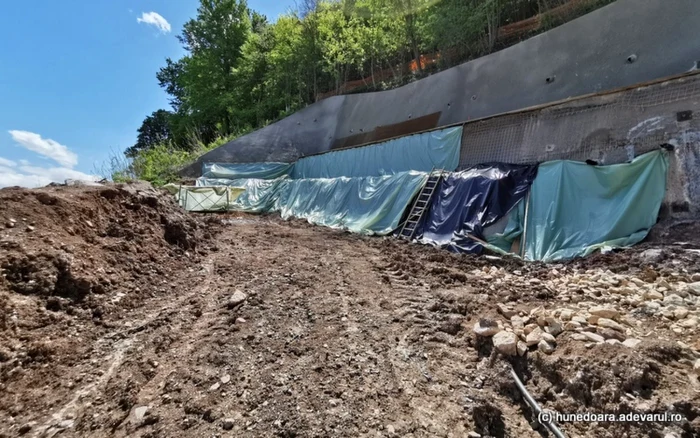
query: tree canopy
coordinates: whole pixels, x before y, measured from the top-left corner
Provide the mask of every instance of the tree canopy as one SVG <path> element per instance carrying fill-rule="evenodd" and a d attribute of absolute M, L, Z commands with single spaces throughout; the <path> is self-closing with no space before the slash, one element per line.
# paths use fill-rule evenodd
<path fill-rule="evenodd" d="M 157 111 L 145 118 L 139 131 L 137 144 L 127 150 L 127 156 L 133 157 L 140 152 L 164 144 L 176 149 L 192 150 L 195 144 L 208 144 L 218 138 L 235 135 L 259 128 L 304 107 L 327 95 L 345 92 L 347 83 L 356 84 L 352 92 L 379 90 L 402 85 L 431 73 L 492 52 L 613 0 L 593 0 L 570 3 L 584 6 L 566 9 L 567 14 L 560 13 L 569 0 L 303 0 L 297 10 L 282 16 L 273 24 L 264 16 L 250 9 L 245 0 L 200 0 L 197 15 L 185 24 L 178 38 L 187 54 L 178 60 L 168 59 L 156 75 L 160 85 L 170 96 L 171 109 Z M 498 31 L 506 25 L 539 15 L 543 16 L 531 30 L 512 38 L 501 38 Z M 423 55 L 430 55 L 431 63 L 421 62 Z"/>

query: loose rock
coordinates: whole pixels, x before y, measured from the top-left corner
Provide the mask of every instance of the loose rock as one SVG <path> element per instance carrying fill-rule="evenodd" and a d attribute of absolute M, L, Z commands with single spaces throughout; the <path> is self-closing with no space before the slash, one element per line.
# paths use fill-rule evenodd
<path fill-rule="evenodd" d="M 540 327 L 537 327 L 528 334 L 527 333 L 526 340 L 526 344 L 529 346 L 537 345 L 542 339 L 542 336 L 545 334 Z"/>
<path fill-rule="evenodd" d="M 636 348 L 642 341 L 638 339 L 630 338 L 625 340 L 621 343 L 625 346 L 629 348 Z"/>
<path fill-rule="evenodd" d="M 551 344 L 543 339 L 538 344 L 538 349 L 542 352 L 546 354 L 550 354 L 554 351 L 555 347 Z"/>
<path fill-rule="evenodd" d="M 589 314 L 598 316 L 602 318 L 607 318 L 612 319 L 618 316 L 619 312 L 615 309 L 610 307 L 600 306 L 594 306 L 589 309 Z"/>
<path fill-rule="evenodd" d="M 625 332 L 625 328 L 620 324 L 610 319 L 606 318 L 600 318 L 598 321 L 597 325 L 600 327 L 612 329 L 621 332 Z"/>
<path fill-rule="evenodd" d="M 503 354 L 509 356 L 515 356 L 517 353 L 517 349 L 518 337 L 514 333 L 505 331 L 501 331 L 492 337 L 493 344 L 498 351 Z"/>
<path fill-rule="evenodd" d="M 584 332 L 586 331 L 579 333 L 583 336 L 588 340 L 599 343 L 601 343 L 605 341 L 604 337 L 598 334 L 590 332 Z"/>
<path fill-rule="evenodd" d="M 494 335 L 498 333 L 500 329 L 497 322 L 492 320 L 483 318 L 476 323 L 474 327 L 474 331 L 477 335 L 485 337 L 489 337 Z"/>
<path fill-rule="evenodd" d="M 227 304 L 228 308 L 233 308 L 241 304 L 247 299 L 247 295 L 242 292 L 243 291 L 237 290 L 236 290 L 232 296 L 229 299 Z"/>

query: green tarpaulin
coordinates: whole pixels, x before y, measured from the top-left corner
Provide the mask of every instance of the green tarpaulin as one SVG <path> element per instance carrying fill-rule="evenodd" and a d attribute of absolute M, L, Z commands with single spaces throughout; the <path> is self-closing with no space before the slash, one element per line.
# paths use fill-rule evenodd
<path fill-rule="evenodd" d="M 291 217 L 307 219 L 312 224 L 348 230 L 355 233 L 386 235 L 398 227 L 402 216 L 409 203 L 426 181 L 428 174 L 420 172 L 405 172 L 399 174 L 374 177 L 319 179 L 286 180 L 280 186 L 276 208 L 285 220 Z"/>
<path fill-rule="evenodd" d="M 312 178 L 357 177 L 390 175 L 413 170 L 418 171 L 429 172 L 434 168 L 452 171 L 457 169 L 459 161 L 462 127 L 455 127 L 442 130 L 408 136 L 373 145 L 330 152 L 300 159 L 295 163 L 290 176 L 295 179 Z"/>
<path fill-rule="evenodd" d="M 262 163 L 204 163 L 202 167 L 202 177 L 214 179 L 241 179 L 245 178 L 262 179 L 275 179 L 285 175 L 288 175 L 293 165 L 289 163 L 264 162 Z"/>
<path fill-rule="evenodd" d="M 665 151 L 655 151 L 638 157 L 631 163 L 603 166 L 591 166 L 581 162 L 565 161 L 548 162 L 540 165 L 537 177 L 532 186 L 528 204 L 520 206 L 511 213 L 509 225 L 503 234 L 492 236 L 488 241 L 503 250 L 508 250 L 509 244 L 521 234 L 525 234 L 524 255 L 526 260 L 554 261 L 587 255 L 603 247 L 625 247 L 633 245 L 644 239 L 656 221 L 665 194 L 668 163 Z"/>

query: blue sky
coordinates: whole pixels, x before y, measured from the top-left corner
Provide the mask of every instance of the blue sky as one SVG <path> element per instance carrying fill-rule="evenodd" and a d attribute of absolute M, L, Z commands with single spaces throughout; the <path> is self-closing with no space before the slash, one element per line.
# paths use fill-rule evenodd
<path fill-rule="evenodd" d="M 87 178 L 112 154 L 119 154 L 135 142 L 137 130 L 145 116 L 160 108 L 168 108 L 167 96 L 158 85 L 155 75 L 167 57 L 178 58 L 184 53 L 176 38 L 185 22 L 196 15 L 199 0 L 27 0 L 22 2 L 6 2 L 0 15 L 0 187 L 15 185 L 37 186 L 70 178 Z M 294 4 L 292 0 L 249 0 L 248 6 L 266 15 L 272 22 Z"/>

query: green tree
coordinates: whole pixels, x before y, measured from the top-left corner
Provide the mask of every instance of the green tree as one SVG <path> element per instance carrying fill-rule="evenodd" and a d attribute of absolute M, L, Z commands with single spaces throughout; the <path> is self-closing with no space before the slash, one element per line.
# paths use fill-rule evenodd
<path fill-rule="evenodd" d="M 132 158 L 136 156 L 140 151 L 155 147 L 160 144 L 169 143 L 172 137 L 172 133 L 170 125 L 172 113 L 166 110 L 161 109 L 154 112 L 145 118 L 141 126 L 138 130 L 138 134 L 137 141 L 135 145 L 127 149 L 126 155 Z"/>

